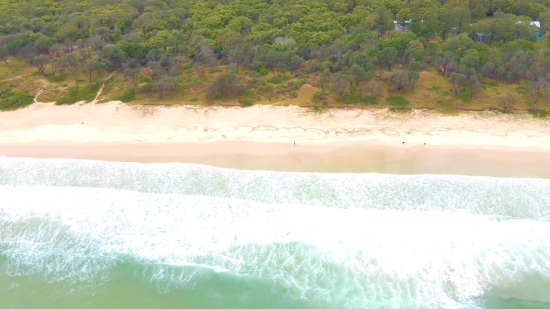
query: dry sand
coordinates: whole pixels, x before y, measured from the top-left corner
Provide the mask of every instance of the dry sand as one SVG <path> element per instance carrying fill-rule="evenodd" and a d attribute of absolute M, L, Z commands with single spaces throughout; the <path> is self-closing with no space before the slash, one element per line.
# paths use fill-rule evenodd
<path fill-rule="evenodd" d="M 289 143 L 310 144 L 341 142 L 377 141 L 392 144 L 400 142 L 435 145 L 455 145 L 523 147 L 550 149 L 550 122 L 533 118 L 528 115 L 496 115 L 489 113 L 470 113 L 457 116 L 445 116 L 416 110 L 409 114 L 395 114 L 382 110 L 337 109 L 318 115 L 299 107 L 282 107 L 257 105 L 249 108 L 239 108 L 180 106 L 176 107 L 131 106 L 115 102 L 101 104 L 56 106 L 51 103 L 38 103 L 17 111 L 0 113 L 0 143 L 70 142 L 75 143 L 132 143 L 136 142 L 159 143 L 209 142 L 222 140 Z"/>
<path fill-rule="evenodd" d="M 533 118 L 528 115 L 499 115 L 492 113 L 467 113 L 456 116 L 445 116 L 423 111 L 414 111 L 409 114 L 394 114 L 384 110 L 335 109 L 319 115 L 298 107 L 256 106 L 245 108 L 206 107 L 192 106 L 163 107 L 155 106 L 131 106 L 116 102 L 101 104 L 78 104 L 67 106 L 56 106 L 51 103 L 38 103 L 17 111 L 0 113 L 0 155 L 16 156 L 77 158 L 148 162 L 165 162 L 169 161 L 201 163 L 224 167 L 297 171 L 326 171 L 414 173 L 438 173 L 530 177 L 550 177 L 550 122 Z"/>

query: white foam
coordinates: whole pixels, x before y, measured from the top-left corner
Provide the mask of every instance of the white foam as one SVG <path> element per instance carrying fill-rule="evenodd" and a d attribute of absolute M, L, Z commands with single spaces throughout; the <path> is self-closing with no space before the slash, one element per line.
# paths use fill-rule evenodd
<path fill-rule="evenodd" d="M 339 208 L 346 208 L 442 211 L 463 212 L 477 214 L 498 215 L 541 220 L 550 220 L 550 193 L 550 179 L 522 179 L 442 175 L 410 175 L 287 173 L 260 171 L 245 171 L 210 167 L 201 165 L 176 163 L 150 164 L 110 162 L 67 159 L 44 159 L 0 158 L 0 185 L 16 186 L 21 185 L 63 186 L 109 188 L 154 193 L 213 196 L 246 200 L 271 204 L 293 204 Z"/>
<path fill-rule="evenodd" d="M 3 203 L 0 207 L 0 248 L 9 259 L 11 275 L 19 275 L 34 271 L 47 274 L 48 280 L 95 280 L 106 273 L 117 261 L 126 257 L 160 267 L 153 276 L 152 281 L 189 285 L 197 278 L 195 272 L 174 274 L 159 265 L 181 265 L 204 266 L 216 271 L 227 271 L 243 276 L 266 278 L 282 284 L 282 289 L 297 291 L 298 295 L 330 302 L 334 291 L 369 291 L 382 298 L 374 300 L 364 293 L 351 293 L 346 299 L 350 304 L 373 305 L 391 299 L 406 305 L 436 303 L 447 308 L 475 305 L 475 299 L 492 286 L 505 286 L 519 282 L 525 275 L 536 274 L 550 278 L 550 222 L 530 220 L 497 220 L 493 217 L 463 213 L 328 208 L 286 204 L 265 204 L 242 200 L 213 197 L 142 193 L 108 189 L 56 187 L 18 187 L 0 186 Z"/>

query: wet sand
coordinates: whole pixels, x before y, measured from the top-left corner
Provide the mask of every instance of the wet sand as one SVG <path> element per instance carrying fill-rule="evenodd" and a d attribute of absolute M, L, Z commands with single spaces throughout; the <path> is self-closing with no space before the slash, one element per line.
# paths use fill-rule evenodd
<path fill-rule="evenodd" d="M 77 144 L 59 144 L 45 143 L 0 145 L 0 156 L 47 158 L 69 158 L 114 161 L 127 161 L 148 163 L 165 162 L 179 162 L 204 164 L 218 167 L 254 170 L 264 170 L 298 172 L 369 172 L 403 174 L 446 174 L 484 176 L 550 178 L 550 152 L 523 148 L 455 146 L 405 145 L 389 145 L 381 142 L 349 143 L 334 143 L 319 145 L 305 145 L 286 143 L 266 143 L 230 141 L 229 142 L 195 143 L 183 143 L 103 144 L 99 143 Z"/>

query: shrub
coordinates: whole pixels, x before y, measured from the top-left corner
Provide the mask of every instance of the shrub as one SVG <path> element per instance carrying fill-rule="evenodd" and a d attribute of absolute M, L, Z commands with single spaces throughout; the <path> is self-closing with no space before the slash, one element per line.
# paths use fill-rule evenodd
<path fill-rule="evenodd" d="M 323 93 L 321 92 L 316 92 L 312 97 L 312 101 L 316 103 L 321 101 L 324 100 L 325 97 Z"/>
<path fill-rule="evenodd" d="M 319 115 L 323 113 L 324 111 L 325 110 L 321 107 L 317 106 L 310 108 L 310 111 L 317 115 Z"/>
<path fill-rule="evenodd" d="M 361 99 L 362 101 L 362 97 L 360 93 L 355 92 L 353 93 L 345 93 L 343 96 L 344 101 L 345 103 L 354 104 L 358 103 Z"/>
<path fill-rule="evenodd" d="M 246 99 L 242 98 L 244 99 L 239 99 L 239 104 L 240 102 L 243 106 L 244 107 L 249 107 L 253 105 L 253 104 L 252 100 L 248 99 Z"/>
<path fill-rule="evenodd" d="M 57 76 L 51 76 L 47 77 L 47 80 L 51 82 L 57 82 L 55 83 L 61 82 L 65 79 L 64 77 L 60 75 L 55 75 Z"/>
<path fill-rule="evenodd" d="M 58 105 L 69 104 L 73 104 L 77 102 L 82 101 L 88 102 L 93 100 L 97 93 L 99 86 L 99 82 L 95 81 L 85 86 L 74 86 L 70 88 L 68 92 L 65 96 L 58 99 L 55 104 Z"/>
<path fill-rule="evenodd" d="M 126 89 L 123 94 L 116 98 L 114 99 L 119 100 L 125 103 L 131 102 L 135 98 L 134 91 L 131 89 Z"/>
<path fill-rule="evenodd" d="M 467 103 L 471 102 L 471 93 L 469 91 L 465 91 L 460 93 L 456 96 L 456 97 L 460 99 L 463 102 Z"/>
<path fill-rule="evenodd" d="M 386 100 L 390 105 L 395 106 L 399 106 L 401 107 L 408 106 L 410 103 L 411 102 L 401 96 L 391 96 L 386 99 Z"/>
<path fill-rule="evenodd" d="M 213 100 L 215 98 L 220 96 L 225 95 L 233 91 L 237 90 L 236 79 L 236 71 L 229 71 L 229 72 L 218 75 L 214 81 L 208 86 L 206 96 L 209 101 Z"/>
<path fill-rule="evenodd" d="M 545 118 L 550 116 L 550 112 L 547 111 L 543 109 L 533 109 L 533 108 L 528 110 L 529 114 L 536 118 Z"/>
<path fill-rule="evenodd" d="M 192 102 L 197 102 L 198 100 L 198 98 L 194 97 L 189 100 Z"/>
<path fill-rule="evenodd" d="M 363 103 L 366 103 L 375 104 L 379 103 L 379 99 L 371 95 L 365 95 L 359 100 Z"/>
<path fill-rule="evenodd" d="M 256 71 L 257 74 L 261 76 L 264 76 L 268 74 L 268 71 L 266 67 L 262 64 Z"/>
<path fill-rule="evenodd" d="M 296 80 L 292 83 L 292 87 L 296 90 L 300 88 L 305 82 L 305 80 L 303 79 L 298 79 Z"/>
<path fill-rule="evenodd" d="M 26 92 L 19 92 L 8 90 L 0 90 L 0 110 L 14 110 L 20 108 L 26 107 L 34 102 L 34 97 Z"/>
<path fill-rule="evenodd" d="M 269 83 L 275 84 L 279 84 L 288 79 L 289 77 L 285 75 L 278 75 L 268 80 Z"/>
<path fill-rule="evenodd" d="M 147 76 L 143 76 L 140 80 L 141 83 L 151 83 L 152 81 L 152 79 Z"/>

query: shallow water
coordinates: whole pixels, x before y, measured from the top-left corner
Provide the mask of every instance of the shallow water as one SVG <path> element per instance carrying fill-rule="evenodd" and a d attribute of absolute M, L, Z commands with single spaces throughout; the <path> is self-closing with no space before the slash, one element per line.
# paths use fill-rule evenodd
<path fill-rule="evenodd" d="M 275 308 L 550 308 L 550 180 L 431 175 L 337 174 L 293 173 L 223 169 L 191 164 L 146 164 L 57 159 L 28 159 L 0 158 L 0 308 Z"/>

